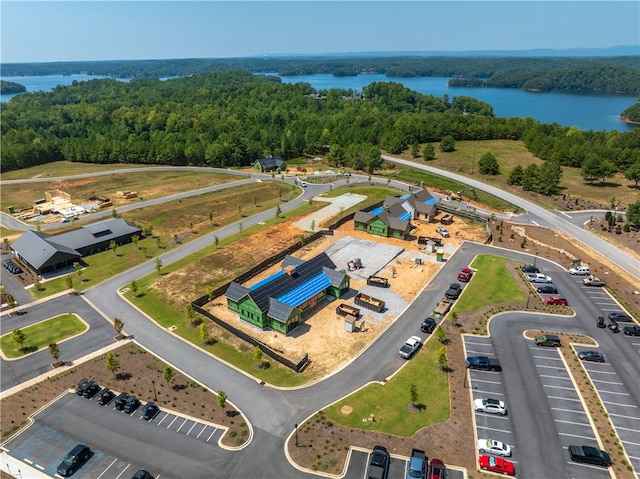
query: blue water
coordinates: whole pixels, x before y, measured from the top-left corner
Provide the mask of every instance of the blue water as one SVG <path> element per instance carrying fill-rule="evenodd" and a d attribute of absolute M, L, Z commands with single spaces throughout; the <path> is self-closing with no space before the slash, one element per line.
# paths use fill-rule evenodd
<path fill-rule="evenodd" d="M 549 92 L 551 93 L 537 93 L 524 91 L 517 89 L 489 88 L 448 88 L 448 78 L 437 77 L 409 78 L 389 78 L 383 75 L 361 75 L 354 77 L 335 77 L 329 74 L 315 74 L 300 76 L 282 77 L 282 81 L 286 83 L 306 82 L 319 91 L 333 88 L 352 89 L 359 92 L 363 87 L 375 82 L 396 82 L 420 93 L 441 97 L 447 93 L 451 99 L 457 96 L 471 96 L 492 105 L 497 117 L 531 117 L 543 123 L 557 123 L 563 126 L 576 126 L 583 130 L 607 130 L 630 131 L 635 127 L 621 121 L 618 114 L 635 103 L 636 99 L 631 95 Z M 25 86 L 28 91 L 49 91 L 57 85 L 69 85 L 74 81 L 84 81 L 103 77 L 87 75 L 49 75 L 47 76 L 4 77 L 3 80 L 16 82 Z M 0 95 L 0 101 L 5 102 L 16 95 Z"/>

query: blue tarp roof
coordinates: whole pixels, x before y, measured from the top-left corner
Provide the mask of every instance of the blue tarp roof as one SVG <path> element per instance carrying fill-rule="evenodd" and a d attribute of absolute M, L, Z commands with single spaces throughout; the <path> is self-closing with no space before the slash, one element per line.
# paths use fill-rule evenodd
<path fill-rule="evenodd" d="M 410 220 L 412 216 L 411 215 L 409 212 L 406 212 L 399 216 L 398 217 L 399 220 Z"/>
<path fill-rule="evenodd" d="M 329 287 L 333 282 L 328 278 L 324 272 L 322 272 L 299 286 L 277 298 L 277 300 L 285 304 L 296 307 L 313 296 Z"/>
<path fill-rule="evenodd" d="M 285 273 L 281 270 L 277 272 L 268 277 L 249 287 L 250 290 L 254 290 L 263 286 L 264 285 L 281 276 Z"/>
<path fill-rule="evenodd" d="M 372 210 L 369 213 L 372 215 L 377 215 L 384 211 L 384 209 L 383 207 L 379 207 Z"/>
<path fill-rule="evenodd" d="M 427 200 L 423 203 L 428 204 L 436 204 L 437 202 L 438 201 L 434 198 L 431 198 Z"/>
<path fill-rule="evenodd" d="M 408 194 L 402 195 L 399 197 L 402 199 L 407 199 L 413 195 L 410 193 L 406 193 Z"/>

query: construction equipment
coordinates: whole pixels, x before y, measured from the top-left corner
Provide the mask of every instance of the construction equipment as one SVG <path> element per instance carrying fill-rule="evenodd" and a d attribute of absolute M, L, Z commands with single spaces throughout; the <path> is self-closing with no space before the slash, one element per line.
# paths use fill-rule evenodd
<path fill-rule="evenodd" d="M 385 302 L 376 298 L 367 295 L 363 293 L 358 293 L 353 300 L 355 304 L 364 308 L 377 312 L 381 312 L 385 306 Z"/>
<path fill-rule="evenodd" d="M 363 268 L 363 266 L 360 258 L 357 258 L 347 263 L 347 267 L 349 271 L 354 271 Z"/>
<path fill-rule="evenodd" d="M 474 189 L 470 188 L 472 189 L 467 189 L 461 190 L 455 193 L 451 191 L 450 198 L 453 200 L 457 201 L 461 201 L 464 199 L 463 196 L 466 193 L 470 192 L 474 199 L 477 199 L 477 195 Z"/>

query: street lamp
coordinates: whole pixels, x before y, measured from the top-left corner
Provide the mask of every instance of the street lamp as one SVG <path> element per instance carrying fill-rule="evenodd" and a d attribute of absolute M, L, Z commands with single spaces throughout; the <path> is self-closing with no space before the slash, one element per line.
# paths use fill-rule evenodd
<path fill-rule="evenodd" d="M 152 382 L 153 391 L 154 395 L 154 401 L 157 401 L 157 396 L 155 386 L 155 380 L 150 381 Z"/>
<path fill-rule="evenodd" d="M 532 292 L 533 291 L 529 291 L 528 300 L 527 298 L 526 308 L 524 309 L 528 309 L 529 307 L 529 303 Z"/>
<path fill-rule="evenodd" d="M 538 255 L 537 251 L 535 254 L 533 266 L 536 266 L 537 258 L 537 253 Z"/>
<path fill-rule="evenodd" d="M 297 422 L 294 426 L 295 436 L 295 446 L 298 447 L 298 426 Z"/>

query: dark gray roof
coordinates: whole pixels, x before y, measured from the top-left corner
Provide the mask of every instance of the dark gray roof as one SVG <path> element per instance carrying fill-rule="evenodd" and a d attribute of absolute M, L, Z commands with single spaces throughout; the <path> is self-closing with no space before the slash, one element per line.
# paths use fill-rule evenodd
<path fill-rule="evenodd" d="M 58 244 L 50 239 L 55 237 L 45 233 L 28 230 L 11 245 L 14 251 L 34 268 L 37 270 L 48 264 L 52 264 L 52 261 L 56 262 L 55 258 L 59 253 L 63 253 L 61 261 L 72 258 L 81 258 L 81 254 L 73 249 L 63 245 Z"/>
<path fill-rule="evenodd" d="M 225 294 L 226 297 L 234 301 L 238 301 L 248 294 L 250 293 L 250 289 L 243 286 L 237 283 L 232 282 L 229 286 Z"/>
<path fill-rule="evenodd" d="M 281 156 L 274 156 L 276 157 L 271 157 L 259 159 L 256 161 L 261 164 L 263 168 L 270 168 L 283 166 L 284 162 Z"/>
<path fill-rule="evenodd" d="M 295 307 L 281 302 L 274 298 L 270 298 L 269 303 L 268 316 L 282 323 L 286 323 L 288 319 Z"/>
<path fill-rule="evenodd" d="M 129 225 L 123 218 L 114 218 L 98 222 L 67 232 L 55 235 L 55 242 L 78 250 L 81 249 L 89 248 L 93 245 L 117 239 L 121 237 L 135 234 L 142 232 L 139 228 Z"/>
<path fill-rule="evenodd" d="M 340 287 L 346 275 L 345 271 L 339 271 L 331 268 L 323 267 L 323 271 L 327 277 L 331 280 L 332 286 L 336 287 Z"/>
<path fill-rule="evenodd" d="M 369 213 L 370 212 L 361 211 L 357 211 L 354 215 L 354 222 L 363 223 L 368 224 L 374 217 L 375 216 Z"/>

